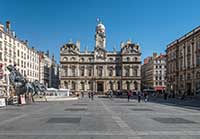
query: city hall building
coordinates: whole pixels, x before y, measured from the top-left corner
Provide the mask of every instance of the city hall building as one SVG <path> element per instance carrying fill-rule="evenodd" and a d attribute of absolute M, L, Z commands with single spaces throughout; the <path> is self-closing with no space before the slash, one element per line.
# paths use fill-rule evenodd
<path fill-rule="evenodd" d="M 119 90 L 131 90 L 136 91 L 140 90 L 141 84 L 141 51 L 139 45 L 131 42 L 130 40 L 125 43 L 123 41 L 120 45 L 121 50 L 117 52 L 115 48 L 112 52 L 106 50 L 106 37 L 105 26 L 99 21 L 96 27 L 95 38 L 95 45 L 94 50 L 90 52 L 86 50 L 83 52 L 80 51 L 80 43 L 78 40 L 75 44 L 71 41 L 63 45 L 60 49 L 60 62 L 61 66 L 60 73 L 60 87 L 63 88 L 69 89 L 73 92 L 92 91 L 99 93 L 104 93 L 110 90 L 116 91 Z"/>

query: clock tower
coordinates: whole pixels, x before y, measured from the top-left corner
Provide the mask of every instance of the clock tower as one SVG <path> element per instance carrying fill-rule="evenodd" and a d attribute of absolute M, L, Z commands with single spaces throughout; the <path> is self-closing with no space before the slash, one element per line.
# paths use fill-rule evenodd
<path fill-rule="evenodd" d="M 105 48 L 106 42 L 105 27 L 99 19 L 97 19 L 98 24 L 97 24 L 96 28 L 95 41 L 95 47 L 97 48 L 98 47 L 106 49 Z"/>
<path fill-rule="evenodd" d="M 105 31 L 105 27 L 99 19 L 97 19 L 98 24 L 97 24 L 96 28 L 95 39 L 95 48 L 94 53 L 95 51 L 94 55 L 95 53 L 95 60 L 105 60 L 106 58 L 106 49 L 105 51 L 106 43 L 106 38 Z"/>

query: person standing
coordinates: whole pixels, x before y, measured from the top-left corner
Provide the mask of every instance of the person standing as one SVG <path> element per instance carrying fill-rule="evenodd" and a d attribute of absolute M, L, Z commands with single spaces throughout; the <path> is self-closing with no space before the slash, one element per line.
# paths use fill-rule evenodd
<path fill-rule="evenodd" d="M 129 103 L 131 95 L 130 89 L 127 93 L 128 101 Z"/>
<path fill-rule="evenodd" d="M 92 90 L 91 95 L 91 99 L 94 100 L 94 92 Z"/>
<path fill-rule="evenodd" d="M 138 95 L 137 93 L 138 97 L 138 103 L 140 103 L 141 99 L 141 91 L 138 91 Z"/>
<path fill-rule="evenodd" d="M 84 98 L 84 92 L 81 92 L 82 98 Z"/>
<path fill-rule="evenodd" d="M 90 90 L 88 93 L 88 97 L 90 100 L 91 95 Z"/>
<path fill-rule="evenodd" d="M 167 100 L 167 93 L 168 92 L 164 91 L 164 100 Z"/>
<path fill-rule="evenodd" d="M 144 95 L 144 102 L 146 103 L 148 100 L 148 94 L 145 90 Z"/>

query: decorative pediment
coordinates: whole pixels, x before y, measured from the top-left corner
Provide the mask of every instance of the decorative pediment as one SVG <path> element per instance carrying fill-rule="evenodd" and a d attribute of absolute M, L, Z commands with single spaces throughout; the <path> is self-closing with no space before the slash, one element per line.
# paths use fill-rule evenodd
<path fill-rule="evenodd" d="M 140 53 L 140 46 L 136 44 L 130 42 L 126 42 L 128 43 L 124 45 L 123 43 L 121 46 L 121 53 L 126 54 L 136 54 Z"/>
<path fill-rule="evenodd" d="M 63 53 L 72 54 L 78 54 L 79 52 L 79 48 L 74 44 L 70 44 L 72 43 L 63 45 L 62 49 Z"/>

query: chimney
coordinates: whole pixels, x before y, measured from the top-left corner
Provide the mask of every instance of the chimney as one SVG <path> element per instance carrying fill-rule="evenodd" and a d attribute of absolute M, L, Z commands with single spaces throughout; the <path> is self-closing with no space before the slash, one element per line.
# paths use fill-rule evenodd
<path fill-rule="evenodd" d="M 80 41 L 77 41 L 76 44 L 77 47 L 80 51 Z"/>
<path fill-rule="evenodd" d="M 54 52 L 52 55 L 52 61 L 54 61 Z"/>
<path fill-rule="evenodd" d="M 121 48 L 121 50 L 124 46 L 124 42 L 121 42 L 120 46 Z"/>
<path fill-rule="evenodd" d="M 0 23 L 0 31 L 2 31 L 3 33 L 4 29 L 4 25 Z"/>
<path fill-rule="evenodd" d="M 28 46 L 28 40 L 26 40 L 25 39 L 24 44 Z"/>
<path fill-rule="evenodd" d="M 157 57 L 157 53 L 155 51 L 153 54 L 153 58 L 156 58 Z"/>
<path fill-rule="evenodd" d="M 6 32 L 9 33 L 11 28 L 10 25 L 10 21 L 6 21 Z"/>
<path fill-rule="evenodd" d="M 16 32 L 12 31 L 12 35 L 15 39 L 15 33 Z"/>
<path fill-rule="evenodd" d="M 49 57 L 49 51 L 48 49 L 46 53 L 47 57 Z"/>

